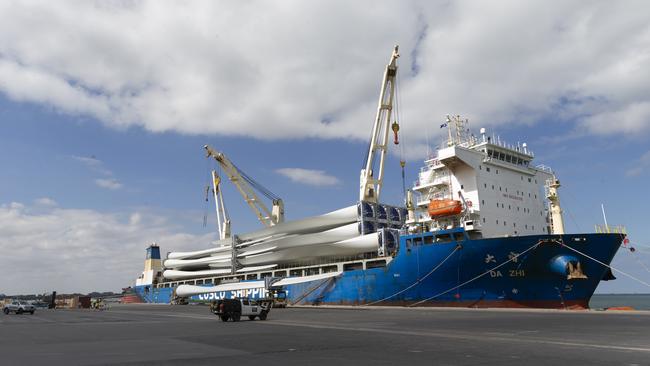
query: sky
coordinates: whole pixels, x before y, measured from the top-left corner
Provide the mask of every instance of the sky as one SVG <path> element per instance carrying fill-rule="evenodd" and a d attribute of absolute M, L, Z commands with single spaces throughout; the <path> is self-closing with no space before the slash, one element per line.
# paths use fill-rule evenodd
<path fill-rule="evenodd" d="M 401 148 L 390 151 L 382 200 L 396 205 L 404 202 L 398 160 L 406 159 L 406 185 L 411 186 L 423 159 L 444 137 L 440 125 L 448 113 L 466 116 L 475 132 L 482 127 L 512 143 L 527 142 L 539 162 L 552 167 L 563 184 L 560 193 L 568 232 L 590 232 L 603 221 L 600 204 L 604 205 L 609 223 L 625 225 L 635 252 L 621 248 L 612 266 L 650 283 L 650 231 L 646 216 L 650 168 L 650 5 L 642 1 L 567 1 L 550 5 L 544 1 L 392 1 L 233 1 L 60 1 L 54 2 L 2 1 L 0 7 L 0 293 L 117 291 L 132 284 L 142 269 L 146 246 L 156 241 L 164 252 L 207 248 L 216 237 L 213 203 L 205 201 L 205 188 L 215 164 L 206 159 L 203 144 L 224 152 L 244 171 L 284 200 L 287 219 L 319 214 L 351 205 L 358 199 L 358 181 L 372 127 L 382 74 L 395 43 L 400 45 L 398 96 Z M 225 185 L 224 195 L 235 233 L 260 227 L 233 187 Z M 597 293 L 648 293 L 649 287 L 619 274 L 617 280 L 600 284 Z"/>

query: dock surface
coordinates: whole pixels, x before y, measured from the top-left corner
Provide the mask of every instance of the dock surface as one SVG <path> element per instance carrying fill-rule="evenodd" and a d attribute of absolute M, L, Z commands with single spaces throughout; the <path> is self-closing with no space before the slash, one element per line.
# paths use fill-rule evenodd
<path fill-rule="evenodd" d="M 175 365 L 179 364 L 284 365 L 409 365 L 413 364 L 462 365 L 650 365 L 650 312 L 626 312 L 447 309 L 363 308 L 303 308 L 273 309 L 266 321 L 242 319 L 239 323 L 223 323 L 204 306 L 135 305 L 113 305 L 108 311 L 76 310 L 39 310 L 33 315 L 0 315 L 0 363 L 10 365 L 61 365 L 134 364 Z"/>

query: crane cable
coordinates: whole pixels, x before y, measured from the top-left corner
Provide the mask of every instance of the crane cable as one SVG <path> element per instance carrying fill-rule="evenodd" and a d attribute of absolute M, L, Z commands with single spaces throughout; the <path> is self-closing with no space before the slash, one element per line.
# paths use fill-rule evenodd
<path fill-rule="evenodd" d="M 209 208 L 208 209 L 209 201 L 209 194 L 211 178 L 210 171 L 210 161 L 206 158 L 205 171 L 204 175 L 208 176 L 208 184 L 206 185 L 205 194 L 204 205 L 203 224 L 203 228 L 207 227 L 207 223 Z"/>
<path fill-rule="evenodd" d="M 404 135 L 401 136 L 402 144 L 399 144 L 399 154 L 401 171 L 402 187 L 402 191 L 404 202 L 406 202 L 406 195 L 405 172 L 405 168 L 406 162 L 404 156 Z M 396 73 L 395 80 L 396 80 L 395 91 L 395 115 L 396 125 L 398 121 L 402 122 L 400 107 L 401 103 L 401 96 L 400 77 L 399 73 Z"/>
<path fill-rule="evenodd" d="M 621 274 L 642 284 L 648 287 L 650 287 L 650 283 L 648 283 L 629 274 L 600 261 L 565 244 L 563 246 L 595 262 L 604 266 Z"/>
<path fill-rule="evenodd" d="M 458 244 L 451 253 L 435 267 L 432 270 L 422 277 L 416 280 L 414 283 L 400 291 L 382 299 L 362 305 L 363 306 L 371 306 L 389 299 L 401 294 L 418 285 L 437 270 L 462 247 Z"/>
<path fill-rule="evenodd" d="M 533 249 L 537 248 L 542 242 L 541 240 L 522 252 L 512 256 L 512 257 L 498 265 L 476 276 L 471 279 L 438 294 L 423 300 L 422 300 L 407 306 L 413 307 L 423 303 L 434 299 L 438 297 L 460 288 L 480 278 L 509 263 L 517 260 L 521 256 Z"/>

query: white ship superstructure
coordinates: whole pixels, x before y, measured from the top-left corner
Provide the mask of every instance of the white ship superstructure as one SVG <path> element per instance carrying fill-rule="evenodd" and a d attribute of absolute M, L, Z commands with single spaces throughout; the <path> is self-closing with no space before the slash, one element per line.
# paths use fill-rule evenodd
<path fill-rule="evenodd" d="M 441 126 L 448 128 L 448 139 L 434 157 L 429 158 L 421 169 L 413 189 L 416 193 L 413 203 L 416 209 L 415 220 L 410 220 L 410 225 L 418 224 L 426 230 L 440 230 L 463 226 L 467 231 L 483 237 L 492 237 L 543 234 L 562 231 L 561 216 L 557 214 L 555 231 L 553 230 L 546 203 L 551 191 L 557 199 L 555 189 L 559 184 L 550 168 L 543 166 L 533 166 L 534 153 L 528 149 L 526 144 L 509 145 L 497 137 L 487 136 L 483 128 L 478 137 L 470 133 L 468 121 L 457 116 L 447 118 L 447 122 Z M 434 207 L 432 212 L 431 202 L 441 202 L 441 207 Z M 555 200 L 553 210 L 559 211 L 559 201 Z M 453 211 L 453 205 L 457 205 L 458 210 Z"/>

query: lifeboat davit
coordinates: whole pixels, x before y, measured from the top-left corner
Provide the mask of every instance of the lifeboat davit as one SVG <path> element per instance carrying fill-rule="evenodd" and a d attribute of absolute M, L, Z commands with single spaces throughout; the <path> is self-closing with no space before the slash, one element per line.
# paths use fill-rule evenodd
<path fill-rule="evenodd" d="M 432 199 L 428 206 L 428 213 L 432 219 L 433 218 L 456 215 L 460 214 L 463 210 L 463 206 L 461 201 L 449 199 Z"/>

